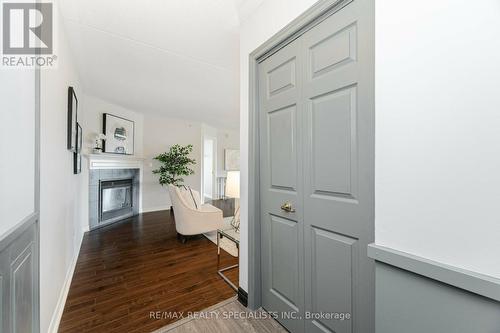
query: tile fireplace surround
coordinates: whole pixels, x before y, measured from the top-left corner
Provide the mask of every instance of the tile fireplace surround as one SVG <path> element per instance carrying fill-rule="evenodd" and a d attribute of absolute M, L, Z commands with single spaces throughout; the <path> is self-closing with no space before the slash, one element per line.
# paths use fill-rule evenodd
<path fill-rule="evenodd" d="M 143 159 L 127 156 L 103 154 L 92 154 L 87 156 L 89 163 L 89 226 L 90 230 L 116 222 L 131 215 L 136 215 L 142 210 L 141 199 L 141 191 L 142 169 Z M 132 198 L 132 208 L 127 216 L 113 218 L 103 221 L 100 220 L 100 202 L 101 190 L 100 186 L 101 182 L 109 181 L 125 180 L 129 178 L 132 182 L 131 200 Z"/>

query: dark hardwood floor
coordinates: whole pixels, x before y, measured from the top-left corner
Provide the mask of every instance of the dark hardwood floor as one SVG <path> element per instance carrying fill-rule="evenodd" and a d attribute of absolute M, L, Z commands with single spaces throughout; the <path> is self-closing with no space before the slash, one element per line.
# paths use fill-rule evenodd
<path fill-rule="evenodd" d="M 181 312 L 198 311 L 234 296 L 235 292 L 217 274 L 217 246 L 203 236 L 196 239 L 190 239 L 185 245 L 177 240 L 174 222 L 169 210 L 143 214 L 104 228 L 86 233 L 82 245 L 58 332 L 149 332 L 162 327 L 176 320 L 175 318 L 150 319 L 150 312 Z M 229 255 L 225 251 L 221 251 L 221 264 L 225 266 L 236 264 L 239 259 Z M 226 275 L 237 285 L 238 277 L 238 269 L 234 269 Z"/>

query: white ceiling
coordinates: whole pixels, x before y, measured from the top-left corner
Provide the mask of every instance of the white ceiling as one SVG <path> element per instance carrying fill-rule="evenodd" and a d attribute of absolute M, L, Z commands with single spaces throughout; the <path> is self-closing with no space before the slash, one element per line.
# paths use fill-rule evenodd
<path fill-rule="evenodd" d="M 263 0 L 67 0 L 59 2 L 69 43 L 86 93 L 139 112 L 151 112 L 200 121 L 219 126 L 233 128 L 238 127 L 239 117 L 239 23 L 242 16 L 249 15 Z"/>

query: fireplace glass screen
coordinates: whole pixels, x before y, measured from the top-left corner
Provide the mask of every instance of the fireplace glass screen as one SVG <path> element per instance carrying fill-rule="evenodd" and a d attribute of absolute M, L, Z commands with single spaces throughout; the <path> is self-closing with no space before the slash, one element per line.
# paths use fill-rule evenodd
<path fill-rule="evenodd" d="M 130 216 L 133 210 L 132 199 L 132 179 L 126 179 L 124 180 L 101 181 L 100 212 L 100 221 L 105 221 L 111 219 L 115 219 L 119 217 L 125 217 Z"/>

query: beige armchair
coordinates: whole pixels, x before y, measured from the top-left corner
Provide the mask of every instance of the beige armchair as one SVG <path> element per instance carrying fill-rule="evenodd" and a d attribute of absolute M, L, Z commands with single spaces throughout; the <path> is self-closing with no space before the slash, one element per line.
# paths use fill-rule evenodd
<path fill-rule="evenodd" d="M 223 227 L 223 215 L 221 210 L 209 204 L 201 204 L 200 195 L 197 191 L 183 187 L 179 187 L 172 185 L 168 185 L 168 188 L 174 212 L 176 230 L 181 236 L 184 243 L 186 239 L 184 236 L 200 234 L 216 230 Z"/>

